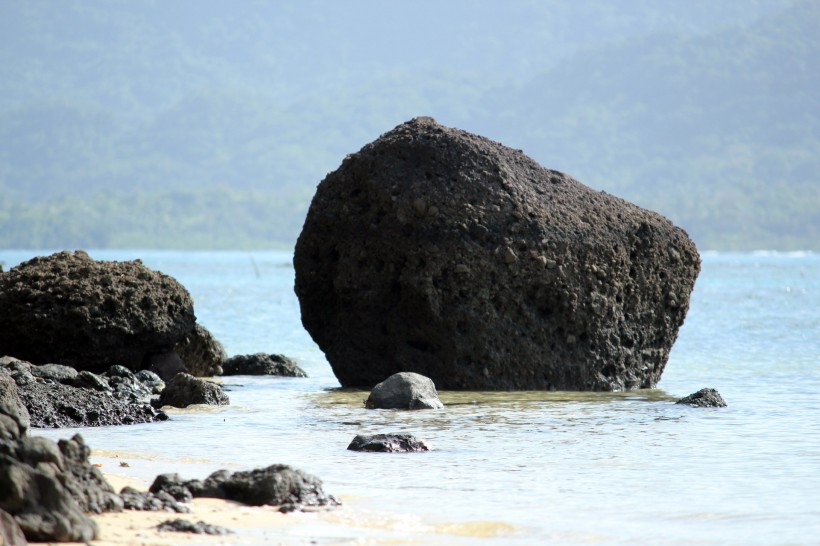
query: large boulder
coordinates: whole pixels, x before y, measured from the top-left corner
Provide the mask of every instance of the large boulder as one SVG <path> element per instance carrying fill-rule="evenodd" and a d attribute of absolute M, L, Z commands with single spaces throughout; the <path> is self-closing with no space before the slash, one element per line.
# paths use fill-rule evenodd
<path fill-rule="evenodd" d="M 588 187 L 560 172 L 546 169 L 522 153 L 476 135 L 439 125 L 432 118 L 417 118 L 399 126 L 348 157 L 319 184 L 295 249 L 296 288 L 303 324 L 325 354 L 342 386 L 369 388 L 396 371 L 413 371 L 432 378 L 439 389 L 540 389 L 615 390 L 652 387 L 658 382 L 686 312 L 700 265 L 698 252 L 686 233 L 660 215 Z"/>
<path fill-rule="evenodd" d="M 138 260 L 126 262 L 95 261 L 82 251 L 57 253 L 29 260 L 0 275 L 0 354 L 10 355 L 38 364 L 59 363 L 81 370 L 100 372 L 117 363 L 134 370 L 142 369 L 144 360 L 151 354 L 171 351 L 188 334 L 194 330 L 195 319 L 192 300 L 186 289 L 171 277 L 147 268 Z"/>

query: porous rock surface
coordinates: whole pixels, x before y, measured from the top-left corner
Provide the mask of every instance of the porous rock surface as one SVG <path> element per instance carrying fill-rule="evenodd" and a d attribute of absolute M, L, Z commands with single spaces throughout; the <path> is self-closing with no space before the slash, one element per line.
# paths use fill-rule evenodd
<path fill-rule="evenodd" d="M 717 390 L 713 388 L 703 388 L 698 391 L 678 400 L 676 404 L 688 405 L 695 407 L 727 407 L 727 404 L 723 398 Z"/>
<path fill-rule="evenodd" d="M 101 372 L 113 364 L 121 364 L 132 370 L 141 369 L 144 360 L 149 354 L 169 352 L 194 328 L 195 320 L 192 300 L 186 289 L 171 277 L 147 268 L 139 260 L 122 262 L 92 260 L 84 251 L 64 252 L 34 258 L 0 274 L 0 354 L 13 356 L 37 364 L 58 363 L 82 370 Z"/>
<path fill-rule="evenodd" d="M 341 385 L 369 388 L 396 371 L 413 371 L 432 378 L 439 389 L 538 389 L 613 390 L 653 387 L 659 380 L 686 312 L 700 265 L 698 252 L 686 233 L 660 215 L 584 185 L 563 173 L 544 168 L 521 152 L 482 137 L 440 125 L 430 118 L 416 118 L 391 130 L 347 158 L 319 184 L 294 252 L 295 288 L 300 304 L 303 324 L 326 355 Z"/>

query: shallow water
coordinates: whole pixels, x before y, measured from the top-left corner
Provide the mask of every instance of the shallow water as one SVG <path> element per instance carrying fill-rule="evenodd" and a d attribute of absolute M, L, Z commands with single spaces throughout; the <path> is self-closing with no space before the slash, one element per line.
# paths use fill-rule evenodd
<path fill-rule="evenodd" d="M 185 477 L 203 477 L 217 468 L 245 469 L 277 463 L 291 464 L 322 477 L 328 492 L 342 496 L 345 508 L 305 521 L 304 527 L 288 531 L 296 542 L 308 536 L 322 543 L 353 543 L 360 539 L 376 543 L 591 544 L 820 544 L 820 256 L 804 253 L 706 254 L 689 313 L 658 389 L 621 393 L 518 392 L 443 392 L 444 411 L 367 411 L 362 404 L 367 392 L 340 390 L 330 368 L 300 324 L 289 253 L 91 251 L 97 259 L 142 259 L 146 265 L 174 276 L 193 293 L 198 320 L 222 340 L 229 354 L 276 352 L 294 356 L 311 377 L 307 379 L 233 377 L 223 379 L 232 403 L 229 407 L 175 411 L 167 423 L 81 430 L 106 470 L 151 480 L 159 472 L 178 471 Z M 412 432 L 432 445 L 432 452 L 397 455 L 348 452 L 345 448 L 356 433 Z M 675 405 L 674 400 L 707 385 L 718 389 L 730 405 L 724 409 L 698 409 Z M 0 251 L 7 268 L 40 252 Z M 75 430 L 37 431 L 52 438 L 69 436 Z M 116 460 L 127 460 L 128 468 L 116 468 Z"/>

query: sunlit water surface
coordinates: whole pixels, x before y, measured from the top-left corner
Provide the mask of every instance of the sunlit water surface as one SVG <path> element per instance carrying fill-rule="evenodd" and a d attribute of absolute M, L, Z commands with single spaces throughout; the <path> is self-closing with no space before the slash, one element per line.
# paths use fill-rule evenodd
<path fill-rule="evenodd" d="M 160 472 L 178 472 L 187 478 L 201 478 L 218 468 L 245 469 L 285 462 L 323 478 L 326 490 L 343 498 L 345 506 L 329 514 L 302 516 L 304 525 L 274 531 L 278 541 L 313 539 L 322 543 L 511 544 L 820 544 L 820 256 L 804 253 L 706 254 L 687 319 L 674 348 L 659 389 L 624 393 L 520 392 L 441 392 L 445 410 L 410 412 L 365 410 L 366 392 L 341 390 L 326 360 L 301 326 L 290 253 L 91 251 L 95 259 L 142 259 L 146 265 L 176 277 L 192 293 L 198 320 L 223 342 L 229 355 L 271 351 L 295 357 L 310 379 L 233 377 L 223 379 L 232 403 L 229 407 L 173 411 L 170 422 L 80 430 L 106 471 L 150 479 Z M 357 433 L 410 432 L 427 441 L 434 450 L 415 454 L 353 453 L 345 448 Z M 697 409 L 673 404 L 674 400 L 708 385 L 719 390 L 730 405 L 724 409 Z M 40 252 L 2 251 L 0 257 L 7 268 Z M 36 431 L 54 439 L 74 434 L 75 430 Z M 248 529 L 264 543 L 273 538 Z M 118 459 L 130 465 L 119 469 Z"/>

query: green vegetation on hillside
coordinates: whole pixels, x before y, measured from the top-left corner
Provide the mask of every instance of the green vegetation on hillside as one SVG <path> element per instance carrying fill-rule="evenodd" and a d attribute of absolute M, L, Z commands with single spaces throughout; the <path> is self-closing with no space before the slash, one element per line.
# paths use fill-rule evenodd
<path fill-rule="evenodd" d="M 820 249 L 820 93 L 820 3 L 809 1 L 771 0 L 731 3 L 632 0 L 615 5 L 607 1 L 559 2 L 423 1 L 409 5 L 362 0 L 351 4 L 322 1 L 229 3 L 90 1 L 57 5 L 40 0 L 0 5 L 0 247 L 89 247 L 256 248 L 293 245 L 317 183 L 346 156 L 399 123 L 422 114 L 523 150 L 545 166 L 566 172 L 583 182 L 662 213 L 687 230 L 701 249 Z"/>

